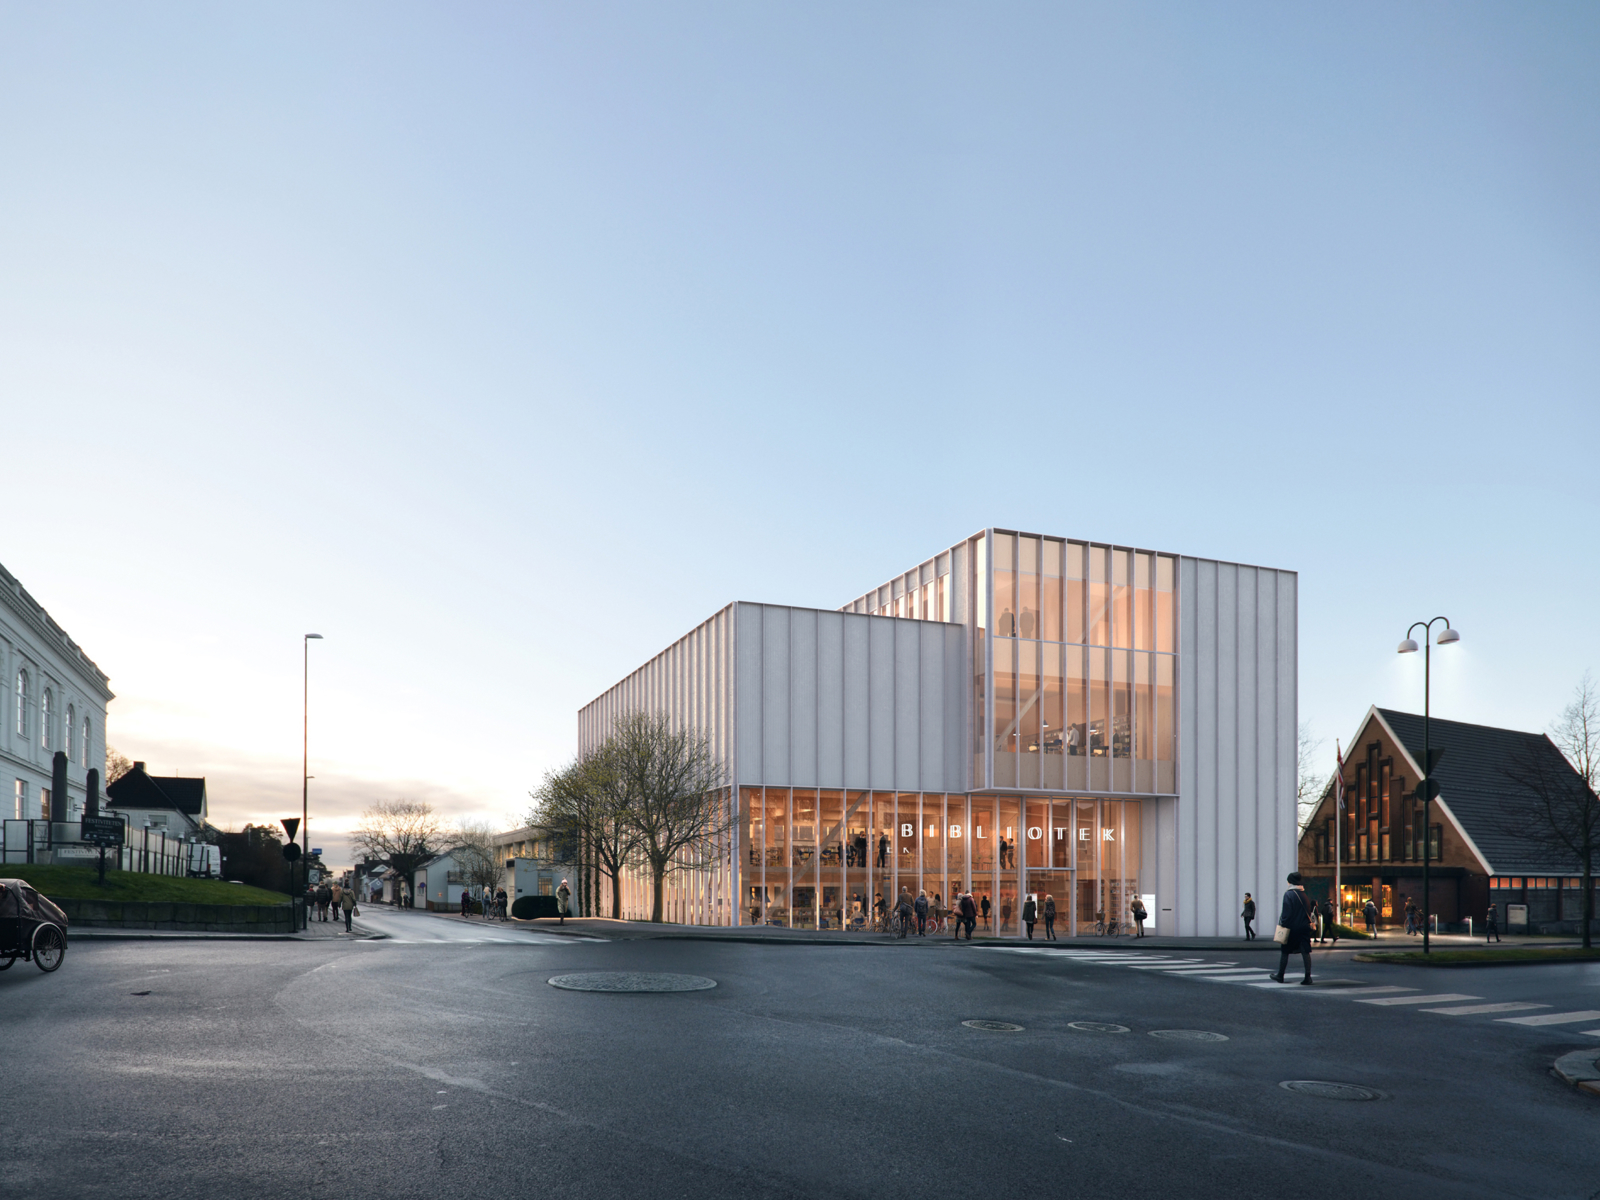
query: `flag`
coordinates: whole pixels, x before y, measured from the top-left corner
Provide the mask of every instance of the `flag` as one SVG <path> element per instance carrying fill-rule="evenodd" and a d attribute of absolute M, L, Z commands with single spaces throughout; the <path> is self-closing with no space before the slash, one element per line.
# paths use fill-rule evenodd
<path fill-rule="evenodd" d="M 1338 810 L 1342 813 L 1345 809 L 1345 805 L 1343 785 L 1343 765 L 1342 752 L 1336 739 L 1336 749 L 1337 771 L 1335 778 L 1335 784 Z"/>

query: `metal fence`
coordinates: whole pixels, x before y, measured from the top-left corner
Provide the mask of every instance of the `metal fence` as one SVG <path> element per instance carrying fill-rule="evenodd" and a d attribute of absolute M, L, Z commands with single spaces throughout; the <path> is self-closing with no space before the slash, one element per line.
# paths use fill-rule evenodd
<path fill-rule="evenodd" d="M 99 864 L 99 848 L 81 840 L 81 828 L 78 822 L 54 822 L 41 819 L 5 819 L 0 837 L 0 864 L 45 864 L 91 866 Z M 106 850 L 107 868 L 163 875 L 186 876 L 189 868 L 191 840 L 168 836 L 163 830 L 125 829 L 126 844 Z"/>

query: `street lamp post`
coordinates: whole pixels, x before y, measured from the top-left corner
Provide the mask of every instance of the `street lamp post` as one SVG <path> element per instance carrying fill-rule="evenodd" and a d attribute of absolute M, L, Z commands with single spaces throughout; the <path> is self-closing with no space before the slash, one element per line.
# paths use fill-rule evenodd
<path fill-rule="evenodd" d="M 304 892 L 308 886 L 309 823 L 308 810 L 309 759 L 308 754 L 308 694 L 309 640 L 322 640 L 322 634 L 308 633 L 303 636 L 303 801 L 301 830 L 302 834 L 302 891 L 301 900 L 303 913 L 305 906 Z"/>
<path fill-rule="evenodd" d="M 1425 631 L 1422 646 L 1425 664 L 1424 707 L 1424 759 L 1422 765 L 1423 778 L 1419 788 L 1423 802 L 1423 827 L 1422 832 L 1424 873 L 1423 938 L 1424 953 L 1430 953 L 1431 899 L 1431 824 L 1430 820 L 1431 802 L 1435 789 L 1431 777 L 1433 761 L 1430 742 L 1431 632 L 1434 623 L 1442 621 L 1444 628 L 1436 639 L 1440 646 L 1460 641 L 1459 632 L 1451 627 L 1446 617 L 1438 616 L 1426 622 L 1416 622 L 1408 629 L 1406 638 L 1398 645 L 1398 653 L 1414 653 L 1418 648 L 1417 642 L 1411 638 L 1411 633 L 1420 626 Z"/>

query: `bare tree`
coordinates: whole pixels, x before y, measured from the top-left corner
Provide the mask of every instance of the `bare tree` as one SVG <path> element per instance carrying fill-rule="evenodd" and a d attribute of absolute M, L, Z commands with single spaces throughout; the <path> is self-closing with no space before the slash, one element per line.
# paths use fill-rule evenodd
<path fill-rule="evenodd" d="M 133 766 L 133 761 L 112 746 L 107 743 L 105 757 L 105 766 L 103 783 L 107 786 L 131 771 Z"/>
<path fill-rule="evenodd" d="M 364 811 L 360 822 L 352 836 L 352 842 L 369 857 L 385 864 L 400 878 L 409 878 L 419 865 L 436 853 L 440 843 L 442 824 L 430 805 L 425 802 L 397 799 L 380 802 Z"/>
<path fill-rule="evenodd" d="M 1332 773 L 1319 769 L 1318 756 L 1326 740 L 1314 736 L 1310 724 L 1302 721 L 1298 731 L 1297 776 L 1297 823 L 1299 832 L 1303 835 L 1325 792 Z"/>
<path fill-rule="evenodd" d="M 1600 851 L 1600 799 L 1596 786 L 1600 781 L 1600 692 L 1588 672 L 1574 690 L 1574 697 L 1552 725 L 1552 736 L 1523 735 L 1523 744 L 1511 754 L 1504 776 L 1528 800 L 1527 808 L 1519 810 L 1514 833 L 1533 842 L 1551 857 L 1581 865 L 1583 894 L 1582 943 L 1585 949 L 1592 948 L 1591 926 L 1594 918 L 1594 866 Z"/>
<path fill-rule="evenodd" d="M 487 822 L 463 822 L 450 832 L 449 841 L 453 843 L 456 860 L 465 881 L 470 885 L 492 891 L 500 883 L 502 876 L 501 848 L 495 842 L 496 831 Z"/>
<path fill-rule="evenodd" d="M 551 856 L 571 860 L 584 856 L 612 882 L 611 918 L 621 919 L 621 873 L 635 857 L 639 847 L 639 834 L 634 821 L 624 778 L 616 768 L 614 747 L 608 742 L 557 771 L 548 772 L 540 788 L 530 796 L 535 803 L 527 818 L 528 824 L 545 829 L 560 852 Z"/>
<path fill-rule="evenodd" d="M 666 714 L 637 712 L 618 717 L 607 743 L 611 769 L 618 773 L 628 804 L 629 817 L 638 839 L 638 853 L 653 875 L 652 922 L 663 921 L 663 882 L 669 869 L 691 869 L 704 866 L 716 858 L 720 841 L 734 823 L 727 801 L 725 774 L 706 737 L 694 730 L 674 730 Z"/>

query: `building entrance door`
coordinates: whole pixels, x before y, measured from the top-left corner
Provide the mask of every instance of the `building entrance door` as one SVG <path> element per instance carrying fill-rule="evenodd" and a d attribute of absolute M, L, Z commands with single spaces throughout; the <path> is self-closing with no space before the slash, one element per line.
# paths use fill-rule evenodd
<path fill-rule="evenodd" d="M 1053 899 L 1055 908 L 1054 931 L 1055 936 L 1072 935 L 1070 920 L 1071 898 L 1074 881 L 1074 873 L 1070 871 L 1048 870 L 1029 870 L 1028 875 L 1028 896 L 1024 899 L 1031 897 L 1037 906 L 1039 935 L 1046 935 L 1045 917 L 1047 896 Z"/>

